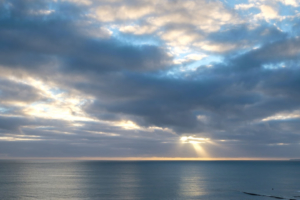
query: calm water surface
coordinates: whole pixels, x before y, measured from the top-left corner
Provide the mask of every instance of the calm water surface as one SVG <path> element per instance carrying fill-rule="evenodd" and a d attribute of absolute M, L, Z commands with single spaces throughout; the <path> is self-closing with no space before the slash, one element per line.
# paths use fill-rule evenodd
<path fill-rule="evenodd" d="M 119 162 L 89 161 L 64 162 L 34 161 L 0 161 L 0 200 L 13 199 L 23 200 L 36 199 L 75 199 L 134 200 L 143 199 L 147 200 L 164 199 L 181 200 L 192 199 L 215 200 L 230 200 L 273 199 L 268 197 L 250 196 L 242 193 L 241 191 L 252 192 L 271 195 L 277 195 L 289 197 L 300 196 L 300 162 L 283 161 L 205 161 L 201 162 L 183 161 L 161 161 Z"/>

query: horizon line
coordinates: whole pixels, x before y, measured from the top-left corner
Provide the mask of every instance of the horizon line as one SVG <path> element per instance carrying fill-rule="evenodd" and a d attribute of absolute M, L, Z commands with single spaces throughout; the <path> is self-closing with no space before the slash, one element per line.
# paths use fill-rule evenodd
<path fill-rule="evenodd" d="M 64 160 L 73 161 L 71 160 L 78 161 L 130 161 L 283 161 L 296 160 L 300 160 L 297 158 L 264 158 L 248 157 L 226 158 L 207 158 L 187 157 L 189 158 L 181 157 L 0 157 L 0 160 Z"/>

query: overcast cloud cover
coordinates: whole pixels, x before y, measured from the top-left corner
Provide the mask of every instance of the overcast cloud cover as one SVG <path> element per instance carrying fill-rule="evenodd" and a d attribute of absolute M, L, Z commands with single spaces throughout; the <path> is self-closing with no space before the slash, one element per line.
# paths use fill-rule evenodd
<path fill-rule="evenodd" d="M 0 158 L 21 157 L 160 157 L 239 158 L 298 158 L 300 149 L 300 36 L 300 0 L 294 0 L 137 0 L 0 0 Z"/>

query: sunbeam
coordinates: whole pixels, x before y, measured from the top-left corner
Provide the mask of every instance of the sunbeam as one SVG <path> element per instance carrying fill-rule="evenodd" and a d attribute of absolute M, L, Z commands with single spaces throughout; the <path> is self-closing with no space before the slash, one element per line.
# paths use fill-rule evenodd
<path fill-rule="evenodd" d="M 206 158 L 210 156 L 208 154 L 204 149 L 199 143 L 190 141 L 189 143 L 191 143 L 196 152 L 199 157 L 204 157 Z"/>
<path fill-rule="evenodd" d="M 181 143 L 188 143 L 192 144 L 192 145 L 195 150 L 195 151 L 199 157 L 207 157 L 205 158 L 209 157 L 209 155 L 205 150 L 200 144 L 203 144 L 210 141 L 210 139 L 208 138 L 196 138 L 192 136 L 184 136 L 179 139 L 183 142 Z"/>

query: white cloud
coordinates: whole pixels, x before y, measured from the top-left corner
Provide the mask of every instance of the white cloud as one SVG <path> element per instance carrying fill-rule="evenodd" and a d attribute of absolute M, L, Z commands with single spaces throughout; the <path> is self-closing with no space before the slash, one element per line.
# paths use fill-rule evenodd
<path fill-rule="evenodd" d="M 181 45 L 185 46 L 189 45 L 193 42 L 203 38 L 200 34 L 192 33 L 189 32 L 184 29 L 174 29 L 176 30 L 171 30 L 163 32 L 160 35 L 163 40 L 171 42 L 169 44 L 173 46 L 181 46 Z"/>
<path fill-rule="evenodd" d="M 253 7 L 254 7 L 256 6 L 252 3 L 250 4 L 239 4 L 235 5 L 235 9 L 240 10 L 245 10 L 249 9 Z"/>
<path fill-rule="evenodd" d="M 279 113 L 265 118 L 260 121 L 266 121 L 281 120 L 286 120 L 300 118 L 300 111 L 293 111 L 295 112 L 287 113 Z"/>
<path fill-rule="evenodd" d="M 223 25 L 230 25 L 243 23 L 243 20 L 235 13 L 233 11 L 226 8 L 223 3 L 216 1 L 211 1 L 201 0 L 197 1 L 189 0 L 187 1 L 183 0 L 173 1 L 165 0 L 157 1 L 142 0 L 137 2 L 115 2 L 103 1 L 100 6 L 95 4 L 90 15 L 95 19 L 108 24 L 113 27 L 117 28 L 120 32 L 138 35 L 151 34 L 158 36 L 164 41 L 167 48 L 172 47 L 178 47 L 182 49 L 187 48 L 199 48 L 193 44 L 202 42 L 206 35 L 220 30 Z M 222 52 L 235 47 L 233 46 L 227 46 L 215 44 L 213 47 L 206 46 L 204 49 L 216 52 Z"/>
<path fill-rule="evenodd" d="M 33 116 L 48 119 L 56 119 L 70 121 L 96 121 L 89 117 L 82 109 L 82 107 L 86 101 L 91 100 L 91 97 L 82 96 L 78 94 L 78 95 L 73 94 L 65 92 L 58 92 L 60 93 L 52 92 L 57 89 L 56 86 L 31 77 L 23 77 L 23 79 L 18 79 L 18 77 L 12 77 L 14 76 L 8 78 L 12 81 L 21 83 L 26 84 L 34 88 L 38 91 L 40 96 L 44 97 L 42 100 L 35 101 L 30 104 L 19 102 L 10 101 L 11 105 L 20 107 L 25 115 L 29 116 Z"/>
<path fill-rule="evenodd" d="M 176 64 L 180 64 L 192 61 L 196 61 L 201 60 L 206 57 L 207 57 L 207 55 L 199 53 L 198 54 L 194 53 L 195 54 L 190 54 L 186 56 L 183 58 L 179 59 L 175 59 L 174 62 Z"/>
<path fill-rule="evenodd" d="M 261 14 L 262 14 L 264 18 L 269 19 L 273 19 L 278 17 L 278 11 L 276 10 L 272 7 L 268 5 L 262 5 L 260 6 Z"/>
<path fill-rule="evenodd" d="M 290 5 L 296 7 L 300 6 L 299 5 L 299 0 L 277 0 L 279 1 L 286 5 Z"/>
<path fill-rule="evenodd" d="M 122 32 L 127 33 L 132 33 L 138 35 L 149 34 L 155 32 L 157 28 L 154 26 L 148 26 L 144 25 L 146 26 L 132 25 L 128 25 L 130 26 L 122 26 L 118 29 Z"/>
<path fill-rule="evenodd" d="M 105 22 L 111 22 L 117 20 L 134 20 L 142 17 L 153 12 L 154 11 L 154 7 L 150 5 L 138 6 L 125 6 L 116 7 L 108 5 L 104 5 L 106 6 L 99 6 L 99 7 L 95 9 L 95 17 L 99 20 Z"/>

